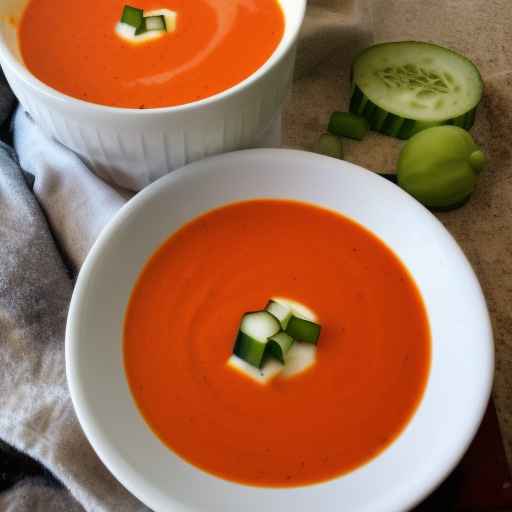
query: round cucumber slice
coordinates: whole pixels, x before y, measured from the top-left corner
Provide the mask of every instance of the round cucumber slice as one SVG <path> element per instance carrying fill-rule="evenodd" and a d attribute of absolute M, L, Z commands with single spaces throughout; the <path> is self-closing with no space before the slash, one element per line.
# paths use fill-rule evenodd
<path fill-rule="evenodd" d="M 353 93 L 350 106 L 350 111 L 366 118 L 372 129 L 400 138 L 408 138 L 426 128 L 449 123 L 467 129 L 472 126 L 476 108 L 481 99 L 483 91 L 483 83 L 477 67 L 467 58 L 449 49 L 429 43 L 409 41 L 379 44 L 371 47 L 362 52 L 353 63 Z"/>

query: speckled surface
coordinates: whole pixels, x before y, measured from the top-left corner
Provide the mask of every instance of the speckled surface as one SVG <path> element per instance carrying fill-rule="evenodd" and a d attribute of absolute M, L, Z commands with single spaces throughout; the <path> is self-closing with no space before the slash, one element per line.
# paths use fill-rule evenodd
<path fill-rule="evenodd" d="M 437 215 L 460 244 L 473 266 L 480 281 L 490 309 L 496 343 L 496 368 L 494 396 L 509 462 L 512 463 L 512 49 L 512 2 L 508 0 L 362 0 L 310 0 L 308 21 L 303 29 L 303 40 L 309 46 L 300 48 L 296 79 L 283 119 L 284 144 L 290 147 L 311 149 L 318 135 L 325 130 L 329 115 L 334 110 L 346 110 L 348 106 L 350 63 L 355 54 L 373 41 L 416 39 L 440 43 L 464 53 L 480 67 L 485 84 L 485 95 L 472 133 L 487 153 L 489 160 L 487 170 L 480 178 L 477 189 L 469 202 L 458 210 Z M 345 141 L 345 158 L 371 170 L 393 172 L 402 142 L 372 133 L 362 142 Z"/>

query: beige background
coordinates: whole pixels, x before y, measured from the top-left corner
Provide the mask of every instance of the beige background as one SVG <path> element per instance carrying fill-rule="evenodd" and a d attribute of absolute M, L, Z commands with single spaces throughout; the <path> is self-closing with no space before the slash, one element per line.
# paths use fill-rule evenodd
<path fill-rule="evenodd" d="M 485 84 L 485 95 L 472 133 L 488 154 L 489 163 L 470 202 L 458 210 L 437 215 L 461 245 L 480 279 L 492 316 L 497 356 L 494 395 L 509 461 L 512 462 L 512 167 L 511 154 L 512 132 L 512 0 L 310 0 L 297 65 L 297 75 L 285 112 L 283 126 L 284 143 L 291 147 L 310 149 L 320 133 L 325 130 L 330 113 L 334 110 L 347 110 L 348 104 L 350 63 L 355 54 L 370 43 L 391 40 L 419 40 L 437 42 L 464 53 L 480 67 Z M 401 142 L 372 133 L 362 143 L 345 141 L 345 159 L 377 171 L 393 171 Z"/>

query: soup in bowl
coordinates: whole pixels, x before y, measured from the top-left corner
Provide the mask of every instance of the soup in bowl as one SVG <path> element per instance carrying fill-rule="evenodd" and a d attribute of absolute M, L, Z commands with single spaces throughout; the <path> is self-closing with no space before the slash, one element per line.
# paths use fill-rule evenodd
<path fill-rule="evenodd" d="M 350 512 L 394 512 L 410 509 L 438 485 L 456 465 L 475 434 L 489 398 L 493 372 L 493 345 L 489 318 L 482 292 L 470 265 L 450 235 L 430 213 L 395 185 L 357 166 L 331 158 L 299 151 L 262 149 L 230 153 L 195 162 L 149 186 L 126 205 L 100 236 L 81 270 L 70 307 L 66 337 L 67 376 L 75 410 L 86 435 L 104 463 L 125 486 L 155 511 L 222 511 L 339 510 L 340 502 Z"/>
<path fill-rule="evenodd" d="M 102 177 L 125 188 L 138 190 L 166 173 L 207 155 L 254 146 L 277 118 L 292 77 L 297 36 L 303 19 L 306 0 L 240 0 L 230 1 L 196 0 L 192 1 L 172 0 L 131 2 L 63 2 L 59 4 L 46 0 L 8 0 L 0 5 L 0 62 L 11 87 L 27 111 L 46 132 L 79 154 Z M 167 27 L 163 32 L 151 30 L 136 36 L 130 32 L 131 26 L 123 21 L 126 7 L 139 12 L 145 26 L 153 19 Z"/>

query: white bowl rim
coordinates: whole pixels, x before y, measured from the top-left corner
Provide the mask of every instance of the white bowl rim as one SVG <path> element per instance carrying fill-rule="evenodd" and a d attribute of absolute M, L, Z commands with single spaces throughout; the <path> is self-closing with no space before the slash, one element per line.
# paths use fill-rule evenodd
<path fill-rule="evenodd" d="M 34 75 L 12 55 L 11 51 L 6 45 L 2 37 L 0 37 L 0 61 L 10 67 L 15 75 L 19 77 L 28 87 L 41 93 L 48 98 L 63 104 L 72 104 L 77 108 L 86 109 L 92 112 L 103 114 L 113 114 L 126 116 L 133 115 L 141 115 L 145 116 L 159 114 L 187 112 L 209 106 L 245 90 L 253 83 L 284 59 L 295 43 L 305 15 L 307 0 L 294 0 L 298 3 L 295 8 L 299 10 L 297 20 L 290 29 L 290 37 L 285 41 L 284 36 L 274 51 L 264 64 L 246 78 L 233 86 L 214 95 L 192 102 L 173 106 L 141 109 L 111 106 L 85 101 L 63 93 L 44 83 Z M 283 8 L 285 20 L 285 31 L 288 20 Z"/>
<path fill-rule="evenodd" d="M 420 481 L 411 479 L 411 485 L 396 489 L 390 498 L 394 505 L 399 505 L 401 509 L 389 508 L 384 509 L 394 512 L 411 509 L 420 503 L 427 497 L 444 481 L 460 462 L 476 434 L 482 421 L 491 396 L 494 372 L 494 347 L 491 322 L 483 293 L 471 265 L 454 238 L 438 219 L 428 210 L 395 185 L 388 182 L 387 185 L 394 188 L 402 194 L 405 201 L 416 204 L 444 234 L 452 242 L 472 276 L 476 287 L 475 292 L 481 296 L 483 308 L 481 317 L 484 323 L 488 342 L 484 360 L 482 364 L 481 385 L 478 398 L 471 404 L 472 408 L 466 430 L 461 433 L 450 454 L 446 455 L 442 461 L 438 460 L 435 473 L 431 471 Z M 190 173 L 198 166 L 200 171 L 211 162 L 272 152 L 276 158 L 289 154 L 302 155 L 302 158 L 334 159 L 302 150 L 268 148 L 270 149 L 248 149 L 217 155 L 191 163 L 180 169 L 163 177 L 144 189 L 122 207 L 101 233 L 91 249 L 80 271 L 75 287 L 75 292 L 89 279 L 97 256 L 109 242 L 109 239 L 124 222 L 131 210 L 139 208 L 162 188 Z M 85 435 L 104 464 L 129 491 L 142 501 L 151 506 L 149 498 L 131 485 L 128 478 L 124 478 L 122 468 L 109 460 L 113 450 L 102 450 L 106 447 L 94 446 L 95 428 L 84 405 L 77 400 L 79 393 L 79 384 L 70 378 L 71 368 L 76 362 L 77 341 L 73 338 L 71 326 L 79 306 L 80 298 L 78 293 L 73 293 L 68 315 L 65 341 L 66 363 L 66 373 L 73 406 Z M 357 171 L 372 175 L 372 179 L 382 180 L 378 175 L 350 162 L 342 161 L 342 164 Z M 309 488 L 324 484 L 321 482 L 304 487 Z M 235 485 L 243 485 L 231 481 Z"/>

